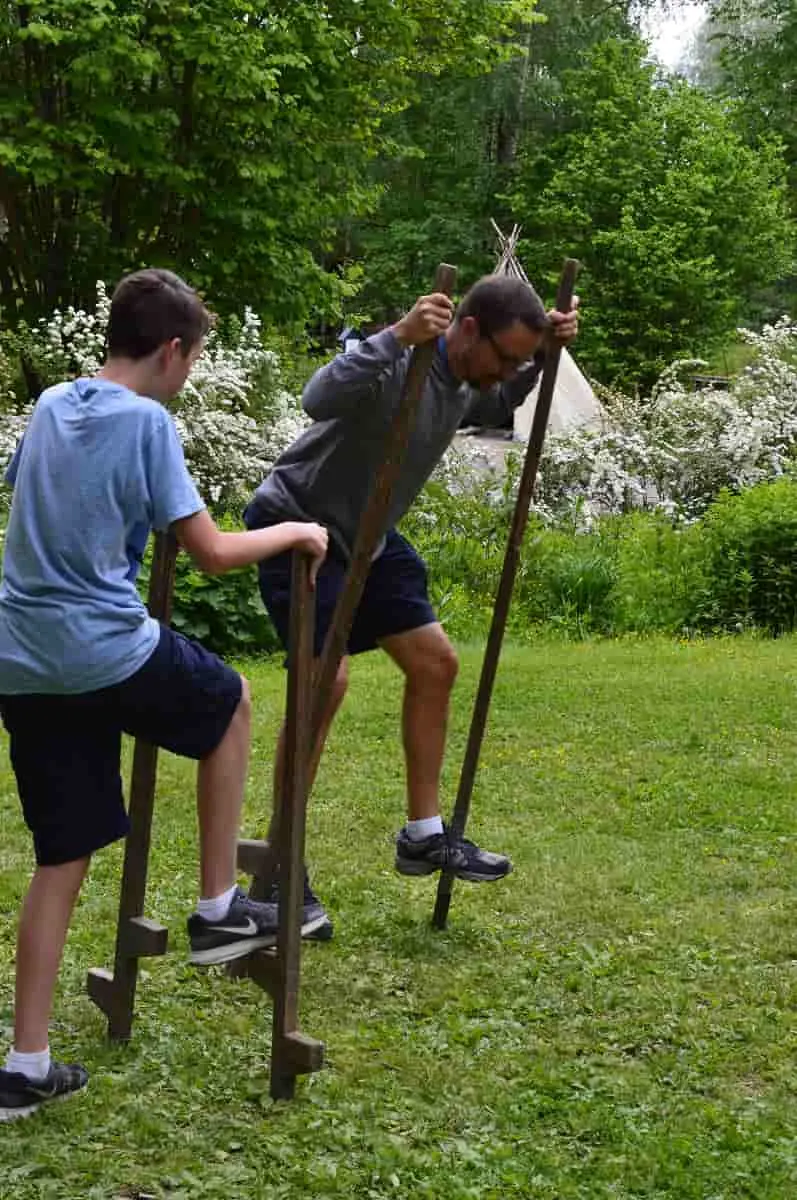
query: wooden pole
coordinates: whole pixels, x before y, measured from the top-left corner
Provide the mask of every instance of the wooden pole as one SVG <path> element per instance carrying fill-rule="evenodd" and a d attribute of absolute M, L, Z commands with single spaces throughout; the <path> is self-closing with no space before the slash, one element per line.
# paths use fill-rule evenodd
<path fill-rule="evenodd" d="M 394 486 L 398 479 L 423 392 L 424 383 L 434 357 L 437 340 L 431 340 L 413 349 L 402 398 L 388 434 L 384 456 L 360 521 L 350 564 L 325 640 L 318 669 L 312 723 L 313 735 L 311 745 L 315 745 L 328 707 L 339 665 L 344 653 L 356 609 L 362 595 L 374 553 L 386 531 L 387 514 Z M 434 290 L 451 296 L 456 282 L 456 268 L 441 262 L 435 274 Z"/>
<path fill-rule="evenodd" d="M 532 496 L 547 428 L 561 353 L 561 346 L 552 338 L 548 344 L 545 363 L 529 441 L 521 477 L 479 683 L 454 810 L 449 829 L 453 839 L 463 838 L 467 823 L 475 778 L 499 659 Z M 439 881 L 432 923 L 437 929 L 445 929 L 455 877 L 451 871 L 443 871 Z M 556 307 L 559 312 L 568 312 L 571 307 L 575 281 L 579 265 L 576 260 L 566 258 L 557 293 Z"/>
<path fill-rule="evenodd" d="M 323 1044 L 298 1033 L 298 999 L 300 979 L 304 847 L 310 752 L 310 718 L 312 699 L 314 620 L 314 594 L 310 586 L 310 557 L 294 550 L 292 563 L 289 666 L 285 731 L 285 757 L 280 800 L 279 833 L 279 923 L 274 1001 L 271 1068 L 271 1094 L 274 1099 L 292 1099 L 297 1074 L 319 1069 L 323 1061 Z"/>
<path fill-rule="evenodd" d="M 156 780 L 158 748 L 138 737 L 135 741 L 129 804 L 130 829 L 126 841 L 120 896 L 114 966 L 113 974 L 101 968 L 89 970 L 87 978 L 87 988 L 90 998 L 107 1014 L 109 1038 L 116 1040 L 128 1040 L 131 1034 L 139 957 L 165 955 L 168 937 L 167 928 L 143 917 Z M 149 614 L 164 624 L 170 623 L 177 549 L 176 540 L 171 533 L 157 533 L 155 541 L 148 600 Z"/>

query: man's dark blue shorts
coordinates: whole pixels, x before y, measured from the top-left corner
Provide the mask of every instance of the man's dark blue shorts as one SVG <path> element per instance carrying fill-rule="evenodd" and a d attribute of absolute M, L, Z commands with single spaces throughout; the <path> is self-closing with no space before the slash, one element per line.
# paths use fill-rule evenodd
<path fill-rule="evenodd" d="M 10 753 L 25 818 L 33 835 L 37 864 L 47 866 L 77 860 L 126 835 L 128 828 L 120 770 L 121 736 L 123 732 L 188 758 L 202 759 L 219 745 L 242 697 L 242 678 L 202 646 L 162 626 L 159 644 L 145 664 L 131 677 L 116 685 L 89 693 L 62 695 L 29 694 L 0 696 L 0 713 L 10 736 Z"/>
<path fill-rule="evenodd" d="M 426 568 L 424 562 L 408 542 L 393 529 L 387 533 L 384 550 L 372 563 L 359 605 L 356 610 L 346 653 L 355 654 L 374 649 L 381 640 L 438 621 L 428 597 Z M 284 647 L 288 649 L 290 602 L 291 556 L 289 552 L 260 562 L 259 570 L 260 591 L 266 608 L 276 628 Z M 331 549 L 318 574 L 315 591 L 316 603 L 315 652 L 319 656 L 347 570 L 347 563 Z"/>

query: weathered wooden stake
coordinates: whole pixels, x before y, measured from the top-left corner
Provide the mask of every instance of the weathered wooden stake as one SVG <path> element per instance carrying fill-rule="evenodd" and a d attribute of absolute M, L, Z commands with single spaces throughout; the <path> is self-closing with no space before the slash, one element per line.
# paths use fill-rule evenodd
<path fill-rule="evenodd" d="M 362 594 L 375 551 L 385 533 L 388 510 L 394 487 L 398 479 L 423 392 L 424 383 L 434 357 L 437 341 L 433 339 L 413 349 L 402 398 L 387 437 L 384 456 L 359 524 L 350 564 L 323 647 L 319 665 L 313 706 L 312 745 L 316 742 L 328 707 L 339 665 L 344 653 L 356 609 Z M 434 291 L 451 296 L 456 282 L 456 267 L 441 263 L 435 273 Z"/>
<path fill-rule="evenodd" d="M 128 1040 L 131 1034 L 139 957 L 164 955 L 167 949 L 168 930 L 143 916 L 145 899 L 158 752 L 158 748 L 140 739 L 135 740 L 129 807 L 130 830 L 126 840 L 119 908 L 113 973 L 101 968 L 91 969 L 87 977 L 88 995 L 107 1015 L 109 1037 L 114 1040 Z M 170 622 L 177 550 L 177 544 L 172 534 L 158 533 L 155 540 L 148 601 L 150 615 L 165 624 Z"/>
<path fill-rule="evenodd" d="M 485 728 L 530 505 L 547 428 L 561 353 L 561 348 L 552 338 L 549 343 L 529 441 L 520 482 L 480 678 L 450 830 L 453 837 L 458 838 L 464 836 Z M 432 925 L 443 930 L 446 925 L 455 875 L 447 871 L 440 876 Z M 568 312 L 571 307 L 574 287 L 579 265 L 576 260 L 566 258 L 557 293 L 556 305 L 557 311 Z"/>
<path fill-rule="evenodd" d="M 319 1070 L 323 1063 L 324 1044 L 300 1033 L 298 1029 L 298 1000 L 300 980 L 304 845 L 310 751 L 310 724 L 315 604 L 309 577 L 311 558 L 295 551 L 292 560 L 290 648 L 285 729 L 285 752 L 278 827 L 279 894 L 279 926 L 276 956 L 262 951 L 244 960 L 250 978 L 271 993 L 274 1002 L 271 1065 L 271 1094 L 274 1099 L 292 1099 L 297 1075 Z"/>
<path fill-rule="evenodd" d="M 401 400 L 387 435 L 382 461 L 360 520 L 350 562 L 316 670 L 316 682 L 313 694 L 310 747 L 316 746 L 339 666 L 344 653 L 356 609 L 362 594 L 375 550 L 386 531 L 387 514 L 394 486 L 398 478 L 423 391 L 424 382 L 434 357 L 436 343 L 433 339 L 413 350 Z M 238 866 L 254 876 L 250 892 L 254 898 L 262 899 L 267 893 L 280 859 L 267 841 L 245 841 L 239 843 Z M 433 290 L 451 295 L 456 281 L 456 268 L 441 262 L 436 271 Z M 250 970 L 246 966 L 233 963 L 229 972 L 234 975 Z"/>

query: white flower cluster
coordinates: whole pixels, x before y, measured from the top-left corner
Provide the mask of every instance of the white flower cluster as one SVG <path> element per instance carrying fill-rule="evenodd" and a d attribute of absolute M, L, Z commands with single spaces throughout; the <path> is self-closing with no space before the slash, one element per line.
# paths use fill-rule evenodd
<path fill-rule="evenodd" d="M 216 510 L 237 512 L 271 468 L 277 456 L 308 424 L 298 400 L 282 384 L 278 355 L 263 346 L 261 320 L 248 308 L 235 337 L 226 342 L 212 329 L 184 391 L 174 404 L 175 420 L 183 442 L 187 462 L 205 500 Z M 97 282 L 97 302 L 93 312 L 70 308 L 41 321 L 29 332 L 37 363 L 51 381 L 74 374 L 91 375 L 102 365 L 110 303 L 104 284 Z M 0 362 L 0 469 L 7 465 L 31 411 L 18 412 L 7 383 L 11 368 Z"/>
<path fill-rule="evenodd" d="M 279 454 L 309 422 L 302 412 L 299 401 L 282 386 L 278 355 L 263 346 L 260 319 L 248 308 L 234 344 L 224 344 L 212 330 L 179 400 L 175 419 L 184 445 L 186 459 L 204 498 L 217 510 L 237 511 L 271 468 Z"/>
<path fill-rule="evenodd" d="M 784 474 L 791 468 L 797 449 L 797 328 L 787 316 L 758 333 L 739 331 L 755 351 L 755 359 L 725 390 L 717 387 L 694 388 L 689 377 L 700 364 L 692 361 L 674 363 L 661 377 L 649 398 L 632 397 L 604 391 L 600 394 L 608 415 L 601 428 L 580 427 L 549 436 L 543 455 L 538 493 L 540 510 L 552 520 L 575 516 L 587 527 L 597 515 L 623 512 L 636 507 L 658 508 L 688 520 L 700 515 L 722 487 L 737 489 Z"/>
<path fill-rule="evenodd" d="M 110 309 L 110 299 L 103 281 L 98 281 L 96 285 L 96 303 L 94 311 L 77 310 L 71 306 L 63 311 L 56 309 L 50 318 L 41 318 L 32 332 L 40 347 L 42 363 L 49 362 L 55 370 L 63 370 L 63 363 L 69 363 L 81 375 L 93 375 L 102 364 L 105 351 L 105 335 Z"/>
<path fill-rule="evenodd" d="M 700 514 L 723 486 L 737 489 L 787 472 L 797 456 L 797 326 L 787 316 L 758 334 L 741 331 L 755 352 L 754 361 L 725 389 L 694 389 L 688 380 L 698 363 L 674 363 L 646 399 L 602 391 L 607 418 L 600 429 L 580 427 L 549 436 L 543 455 L 536 505 L 550 520 L 575 517 L 587 527 L 598 514 L 623 512 L 636 507 L 656 507 L 688 520 Z M 182 394 L 173 407 L 189 465 L 206 501 L 215 509 L 238 512 L 279 455 L 309 424 L 297 398 L 283 385 L 278 355 L 263 345 L 263 332 L 257 315 L 248 308 L 234 336 L 224 339 L 213 330 Z M 100 282 L 94 312 L 70 309 L 39 322 L 32 332 L 37 362 L 51 365 L 57 379 L 72 370 L 91 375 L 102 363 L 110 299 Z M 489 484 L 478 452 L 460 444 L 450 450 L 433 477 L 455 495 L 478 488 L 489 503 L 506 501 L 500 478 Z M 0 468 L 7 465 L 30 411 L 20 410 L 11 389 L 9 364 L 0 358 Z"/>

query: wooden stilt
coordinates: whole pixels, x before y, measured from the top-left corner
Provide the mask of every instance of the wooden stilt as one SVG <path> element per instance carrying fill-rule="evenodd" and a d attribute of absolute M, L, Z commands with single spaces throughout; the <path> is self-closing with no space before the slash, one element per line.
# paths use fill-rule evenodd
<path fill-rule="evenodd" d="M 390 501 L 401 467 L 422 395 L 424 382 L 435 353 L 434 340 L 415 348 L 412 354 L 402 397 L 388 433 L 382 460 L 359 524 L 351 559 L 324 643 L 317 669 L 312 705 L 311 748 L 316 745 L 354 617 L 376 549 L 385 532 Z M 250 896 L 261 900 L 268 892 L 279 860 L 268 842 L 242 843 L 239 847 L 238 865 L 250 864 L 254 869 Z M 456 280 L 456 268 L 441 263 L 436 270 L 434 290 L 451 296 Z M 239 974 L 247 968 L 232 963 L 231 974 Z"/>
<path fill-rule="evenodd" d="M 285 732 L 285 751 L 278 826 L 279 896 L 279 928 L 276 954 L 261 951 L 242 962 L 249 977 L 271 994 L 274 1001 L 271 1068 L 271 1093 L 274 1099 L 292 1099 L 297 1075 L 319 1070 L 323 1063 L 323 1043 L 301 1035 L 298 1029 L 298 1001 L 300 980 L 304 845 L 310 747 L 310 725 L 314 628 L 314 596 L 309 582 L 310 558 L 294 551 L 292 566 L 290 647 Z M 263 853 L 261 844 L 253 851 L 249 842 L 250 863 L 257 868 Z"/>
<path fill-rule="evenodd" d="M 450 830 L 454 838 L 463 837 L 466 828 L 475 778 L 523 540 L 529 510 L 548 423 L 561 350 L 552 339 L 549 344 L 507 546 L 482 668 Z M 432 924 L 440 930 L 446 927 L 455 876 L 447 870 L 440 876 Z M 574 286 L 579 264 L 574 259 L 566 259 L 557 294 L 556 307 L 559 312 L 568 312 L 571 307 Z"/>
<path fill-rule="evenodd" d="M 130 830 L 126 840 L 119 908 L 113 973 L 101 968 L 90 969 L 87 978 L 88 995 L 107 1015 L 109 1037 L 115 1040 L 129 1040 L 132 1027 L 139 957 L 163 955 L 167 949 L 168 932 L 166 928 L 143 916 L 145 899 L 158 752 L 157 747 L 140 739 L 135 740 L 129 807 Z M 175 538 L 170 534 L 156 534 L 150 582 L 148 605 L 150 615 L 165 624 L 170 621 L 177 549 Z"/>

